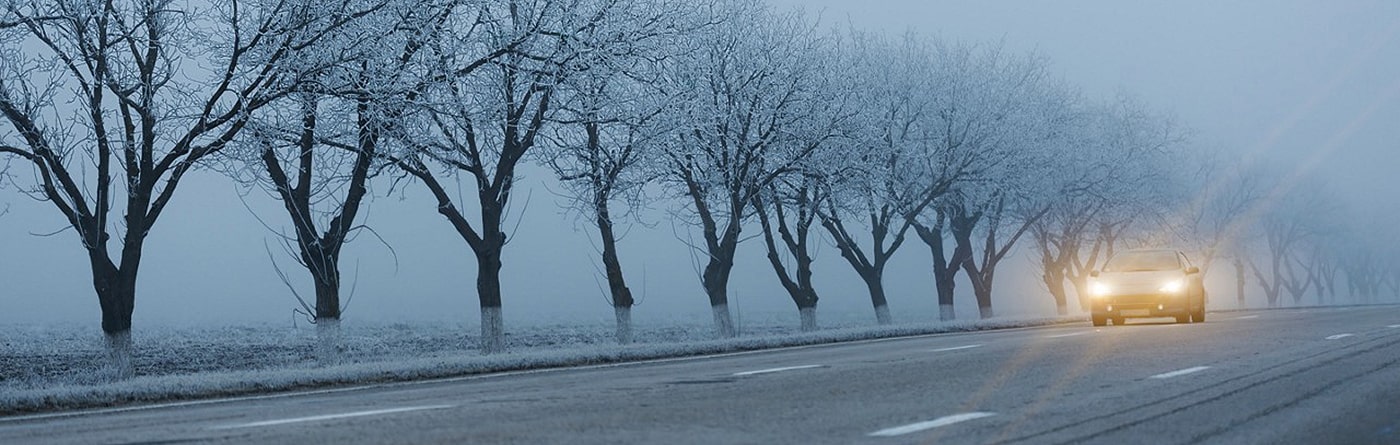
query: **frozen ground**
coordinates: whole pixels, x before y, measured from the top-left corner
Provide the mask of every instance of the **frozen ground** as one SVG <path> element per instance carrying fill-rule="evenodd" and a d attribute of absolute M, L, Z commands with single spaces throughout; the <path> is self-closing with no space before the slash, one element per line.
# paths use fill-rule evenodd
<path fill-rule="evenodd" d="M 1018 318 L 940 323 L 908 323 L 879 327 L 858 316 L 825 322 L 823 331 L 798 333 L 794 316 L 749 317 L 741 338 L 714 341 L 712 326 L 699 320 L 672 320 L 659 323 L 638 322 L 634 325 L 635 345 L 616 346 L 611 323 L 576 324 L 542 323 L 508 328 L 506 354 L 482 356 L 475 349 L 477 326 L 444 323 L 428 324 L 345 322 L 342 326 L 344 356 L 341 363 L 327 366 L 315 361 L 315 327 L 305 326 L 139 327 L 135 331 L 137 377 L 115 383 L 104 373 L 100 334 L 92 325 L 0 325 L 0 414 L 8 414 L 253 393 L 302 388 L 466 375 L 477 373 L 603 363 L 940 332 L 1039 325 L 1075 321 L 1084 317 Z"/>

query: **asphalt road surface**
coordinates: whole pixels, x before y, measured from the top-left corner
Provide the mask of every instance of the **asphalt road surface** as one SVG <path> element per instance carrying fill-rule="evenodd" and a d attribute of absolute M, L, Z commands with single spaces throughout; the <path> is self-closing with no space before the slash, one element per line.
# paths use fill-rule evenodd
<path fill-rule="evenodd" d="M 258 397 L 0 419 L 0 444 L 49 443 L 114 444 L 155 443 L 659 443 L 849 444 L 975 443 L 1400 443 L 1400 307 L 1355 307 L 1349 308 L 1212 313 L 1204 324 L 1177 324 L 1149 319 L 1096 329 L 1089 324 L 915 337 L 618 365 L 516 373 Z"/>

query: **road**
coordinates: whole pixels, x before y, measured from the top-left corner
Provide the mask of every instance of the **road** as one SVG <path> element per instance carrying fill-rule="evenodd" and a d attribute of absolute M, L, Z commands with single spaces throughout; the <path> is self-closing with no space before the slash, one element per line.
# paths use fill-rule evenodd
<path fill-rule="evenodd" d="M 1400 307 L 1354 307 L 1344 308 L 1211 313 L 1206 323 L 1183 325 L 1145 320 L 1098 329 L 1084 324 L 881 340 L 629 364 L 514 373 L 272 396 L 0 419 L 0 443 L 134 444 L 139 443 L 667 443 L 839 444 L 962 443 L 1400 443 Z"/>

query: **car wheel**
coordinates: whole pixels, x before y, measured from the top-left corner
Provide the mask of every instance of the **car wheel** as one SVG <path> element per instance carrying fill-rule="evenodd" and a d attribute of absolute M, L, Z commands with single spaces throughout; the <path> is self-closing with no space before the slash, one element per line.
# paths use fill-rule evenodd
<path fill-rule="evenodd" d="M 1107 315 L 1091 314 L 1091 319 L 1093 326 L 1099 327 L 1107 325 Z"/>
<path fill-rule="evenodd" d="M 1188 312 L 1187 314 L 1183 314 L 1175 316 L 1175 319 L 1177 323 L 1189 323 L 1190 321 L 1190 315 Z"/>
<path fill-rule="evenodd" d="M 1197 311 L 1193 312 L 1192 317 L 1194 322 L 1201 323 L 1205 321 L 1205 310 L 1203 306 L 1202 308 Z"/>
<path fill-rule="evenodd" d="M 1115 325 L 1120 326 L 1124 325 L 1126 321 L 1124 317 L 1118 316 L 1120 317 L 1113 317 L 1111 322 Z"/>

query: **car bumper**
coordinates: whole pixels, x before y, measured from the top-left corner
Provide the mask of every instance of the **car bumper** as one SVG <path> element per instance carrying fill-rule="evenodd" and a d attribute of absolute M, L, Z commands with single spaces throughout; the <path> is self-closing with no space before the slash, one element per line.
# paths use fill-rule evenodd
<path fill-rule="evenodd" d="M 1130 318 L 1137 317 L 1172 317 L 1189 313 L 1189 307 L 1188 300 L 1184 294 L 1142 294 L 1140 295 L 1123 295 L 1099 298 L 1093 302 L 1092 311 L 1095 315 Z"/>

